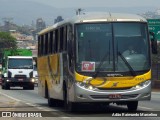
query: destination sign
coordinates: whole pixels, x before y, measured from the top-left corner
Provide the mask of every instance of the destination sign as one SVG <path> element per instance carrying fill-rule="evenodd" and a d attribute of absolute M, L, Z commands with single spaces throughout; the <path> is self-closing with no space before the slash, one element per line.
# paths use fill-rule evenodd
<path fill-rule="evenodd" d="M 150 19 L 146 20 L 148 21 L 148 27 L 149 31 L 154 33 L 157 40 L 160 41 L 160 19 Z"/>
<path fill-rule="evenodd" d="M 78 25 L 78 31 L 83 32 L 110 32 L 111 30 L 111 25 L 109 24 L 82 24 Z"/>

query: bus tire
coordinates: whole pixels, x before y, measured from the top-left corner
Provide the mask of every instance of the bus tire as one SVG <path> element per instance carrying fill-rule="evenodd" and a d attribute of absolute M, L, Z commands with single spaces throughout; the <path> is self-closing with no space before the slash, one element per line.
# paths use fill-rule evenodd
<path fill-rule="evenodd" d="M 45 88 L 45 92 L 44 95 L 45 93 L 45 98 L 48 98 L 48 86 L 46 80 L 45 82 L 45 86 L 44 90 Z"/>
<path fill-rule="evenodd" d="M 127 104 L 128 110 L 135 111 L 137 110 L 138 106 L 138 101 L 131 101 L 127 102 Z"/>
<path fill-rule="evenodd" d="M 56 107 L 60 106 L 60 100 L 55 99 L 50 97 L 50 94 L 48 92 L 48 106 L 51 107 Z"/>
<path fill-rule="evenodd" d="M 55 105 L 54 100 L 55 99 L 50 98 L 49 94 L 48 96 L 48 106 L 50 107 L 54 107 L 54 103 Z"/>
<path fill-rule="evenodd" d="M 66 111 L 71 112 L 77 111 L 76 110 L 76 103 L 72 102 L 71 103 L 68 99 L 68 91 L 65 83 L 64 85 L 63 97 L 64 99 L 64 106 L 66 110 Z"/>
<path fill-rule="evenodd" d="M 51 107 L 57 107 L 61 106 L 62 102 L 59 100 L 52 98 L 50 98 L 49 94 L 48 96 L 48 106 Z"/>

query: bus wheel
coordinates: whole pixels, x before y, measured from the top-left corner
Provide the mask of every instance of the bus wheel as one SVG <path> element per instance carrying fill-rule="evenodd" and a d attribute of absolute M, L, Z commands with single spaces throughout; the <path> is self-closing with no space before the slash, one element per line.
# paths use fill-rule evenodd
<path fill-rule="evenodd" d="M 55 105 L 54 99 L 50 98 L 49 94 L 48 96 L 48 106 L 50 107 L 54 107 Z"/>
<path fill-rule="evenodd" d="M 56 99 L 51 98 L 48 92 L 48 106 L 51 107 L 58 107 L 59 105 L 59 101 Z"/>
<path fill-rule="evenodd" d="M 76 103 L 71 102 L 68 100 L 68 96 L 67 93 L 68 95 L 67 91 L 68 93 L 66 86 L 63 93 L 64 101 L 64 106 L 67 111 L 72 112 L 76 111 Z"/>
<path fill-rule="evenodd" d="M 138 101 L 131 101 L 127 102 L 128 111 L 129 110 L 133 111 L 137 110 L 138 105 Z"/>

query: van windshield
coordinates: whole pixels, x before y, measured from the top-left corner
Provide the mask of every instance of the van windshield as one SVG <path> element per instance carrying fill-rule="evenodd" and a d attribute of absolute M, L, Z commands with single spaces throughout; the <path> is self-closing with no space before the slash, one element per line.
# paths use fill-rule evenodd
<path fill-rule="evenodd" d="M 28 59 L 20 58 L 16 59 L 18 58 L 10 58 L 8 62 L 8 69 L 33 69 L 33 63 L 32 59 Z"/>

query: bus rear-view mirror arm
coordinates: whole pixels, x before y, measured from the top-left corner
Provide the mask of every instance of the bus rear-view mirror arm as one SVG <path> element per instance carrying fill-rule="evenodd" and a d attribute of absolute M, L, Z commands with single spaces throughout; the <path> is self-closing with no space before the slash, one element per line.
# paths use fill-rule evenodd
<path fill-rule="evenodd" d="M 151 46 L 152 52 L 153 54 L 157 54 L 158 53 L 157 46 L 157 41 L 155 37 L 155 34 L 153 32 L 149 32 L 150 34 L 151 37 L 152 35 L 151 40 Z"/>

